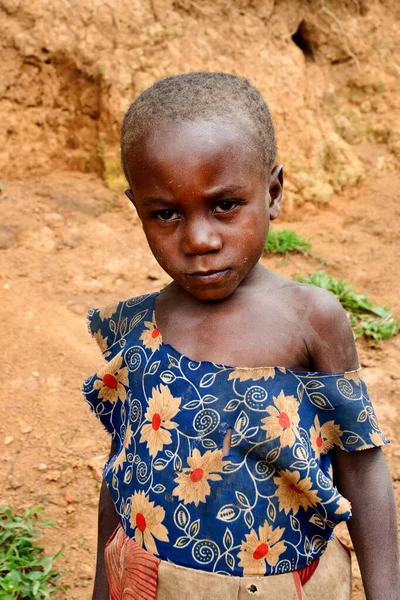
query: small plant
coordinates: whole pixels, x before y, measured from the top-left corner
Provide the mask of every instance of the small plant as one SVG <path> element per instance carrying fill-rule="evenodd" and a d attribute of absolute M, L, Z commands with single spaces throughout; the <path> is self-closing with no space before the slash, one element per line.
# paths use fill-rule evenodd
<path fill-rule="evenodd" d="M 288 229 L 277 231 L 271 228 L 264 248 L 266 252 L 284 254 L 288 252 L 295 252 L 305 254 L 310 253 L 311 245 L 309 241 L 304 239 L 293 231 Z"/>
<path fill-rule="evenodd" d="M 38 525 L 54 525 L 54 523 L 46 521 L 38 522 L 37 518 L 42 509 L 41 507 L 34 507 L 30 509 L 26 509 L 22 515 L 18 515 L 8 506 L 0 506 L 0 600 L 48 600 L 56 593 L 66 588 L 56 585 L 60 575 L 53 567 L 53 563 L 60 555 L 63 548 L 53 557 L 47 557 L 43 555 L 43 548 L 37 544 L 36 539 L 39 533 L 34 526 Z"/>
<path fill-rule="evenodd" d="M 344 280 L 338 280 L 325 274 L 321 269 L 313 274 L 308 276 L 302 276 L 294 275 L 293 278 L 297 281 L 310 284 L 329 291 L 335 295 L 341 303 L 348 315 L 354 334 L 355 338 L 364 335 L 378 341 L 389 339 L 399 332 L 400 321 L 394 317 L 390 309 L 386 307 L 374 304 L 366 295 L 355 292 L 351 286 L 346 284 Z"/>

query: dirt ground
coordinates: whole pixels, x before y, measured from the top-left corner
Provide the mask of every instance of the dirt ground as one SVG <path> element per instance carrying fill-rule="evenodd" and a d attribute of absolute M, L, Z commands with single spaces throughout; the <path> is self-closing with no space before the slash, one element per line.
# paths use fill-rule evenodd
<path fill-rule="evenodd" d="M 90 598 L 95 561 L 97 505 L 102 465 L 107 455 L 109 440 L 83 401 L 80 391 L 82 380 L 99 366 L 101 358 L 86 329 L 85 314 L 89 307 L 159 289 L 168 281 L 147 248 L 138 220 L 127 200 L 123 196 L 104 187 L 102 180 L 93 175 L 57 172 L 37 179 L 5 181 L 0 200 L 2 219 L 0 227 L 0 298 L 2 309 L 1 333 L 3 346 L 2 397 L 0 412 L 0 447 L 2 451 L 0 504 L 10 503 L 17 508 L 43 503 L 47 514 L 58 526 L 46 530 L 43 540 L 48 552 L 54 552 L 64 545 L 66 549 L 57 564 L 69 589 L 59 598 L 81 600 Z M 313 252 L 332 263 L 324 268 L 332 275 L 343 278 L 378 302 L 386 302 L 400 315 L 398 252 L 398 227 L 400 212 L 396 194 L 399 188 L 399 175 L 379 171 L 386 146 L 370 145 L 355 148 L 370 174 L 361 186 L 349 189 L 321 208 L 309 203 L 295 210 L 285 212 L 277 227 L 289 226 L 312 240 Z M 400 399 L 400 341 L 398 337 L 373 347 L 364 340 L 358 340 L 360 358 L 382 428 L 392 442 L 385 450 L 399 506 L 400 502 L 400 432 L 397 412 Z M 292 257 L 267 257 L 262 260 L 266 266 L 288 276 L 295 272 L 307 273 L 321 267 L 317 259 L 297 255 Z M 354 600 L 364 599 L 360 579 L 354 562 Z M 346 527 L 340 527 L 341 536 L 349 543 Z"/>

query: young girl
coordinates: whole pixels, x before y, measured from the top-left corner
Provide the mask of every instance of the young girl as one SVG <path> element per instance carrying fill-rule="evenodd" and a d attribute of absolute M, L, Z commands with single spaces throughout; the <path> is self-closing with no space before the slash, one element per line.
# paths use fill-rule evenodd
<path fill-rule="evenodd" d="M 325 291 L 290 281 L 264 268 L 259 262 L 268 233 L 269 221 L 278 218 L 282 197 L 283 167 L 274 165 L 276 151 L 273 128 L 268 108 L 257 90 L 243 79 L 225 73 L 195 73 L 163 79 L 140 95 L 128 110 L 122 127 L 122 161 L 130 188 L 126 193 L 136 208 L 153 255 L 174 281 L 161 291 L 89 311 L 89 327 L 105 356 L 105 364 L 83 384 L 86 398 L 112 438 L 111 456 L 106 464 L 100 500 L 98 559 L 93 599 L 246 599 L 250 594 L 265 599 L 350 599 L 351 577 L 349 554 L 332 532 L 337 523 L 347 520 L 360 566 L 368 600 L 400 599 L 396 514 L 391 480 L 380 446 L 386 443 L 360 375 L 352 332 L 346 316 L 337 300 Z"/>

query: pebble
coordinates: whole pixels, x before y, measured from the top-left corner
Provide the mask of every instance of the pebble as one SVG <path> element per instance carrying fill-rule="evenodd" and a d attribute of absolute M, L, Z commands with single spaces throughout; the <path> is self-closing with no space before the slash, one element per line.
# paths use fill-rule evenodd
<path fill-rule="evenodd" d="M 81 572 L 80 574 L 83 579 L 92 579 L 93 575 L 93 571 L 91 566 L 86 564 L 82 564 L 81 567 Z"/>
<path fill-rule="evenodd" d="M 4 439 L 4 443 L 5 445 L 9 445 L 14 441 L 14 437 L 12 436 L 6 436 Z"/>
<path fill-rule="evenodd" d="M 66 511 L 67 514 L 71 514 L 75 512 L 76 512 L 76 510 L 74 506 L 70 504 L 70 505 L 67 506 Z"/>
<path fill-rule="evenodd" d="M 60 479 L 61 473 L 58 471 L 50 471 L 46 476 L 46 480 L 49 481 L 57 481 Z"/>
<path fill-rule="evenodd" d="M 63 224 L 64 220 L 64 218 L 61 214 L 57 213 L 46 213 L 44 216 L 44 220 L 46 224 L 50 227 L 53 225 L 59 225 Z"/>
<path fill-rule="evenodd" d="M 40 463 L 37 468 L 40 471 L 44 471 L 48 469 L 47 464 L 43 463 Z"/>
<path fill-rule="evenodd" d="M 81 236 L 78 228 L 72 226 L 71 228 L 64 230 L 61 235 L 61 244 L 57 247 L 59 248 L 64 246 L 72 249 L 76 247 L 79 243 L 81 239 Z"/>
<path fill-rule="evenodd" d="M 21 431 L 23 434 L 27 434 L 31 432 L 32 431 L 32 427 L 30 426 L 28 426 L 21 430 Z"/>

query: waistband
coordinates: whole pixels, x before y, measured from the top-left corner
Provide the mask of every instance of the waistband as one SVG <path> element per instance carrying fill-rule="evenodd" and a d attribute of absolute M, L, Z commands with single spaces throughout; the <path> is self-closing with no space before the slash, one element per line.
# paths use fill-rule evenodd
<path fill-rule="evenodd" d="M 105 561 L 110 592 L 110 600 L 174 600 L 178 597 L 182 600 L 226 600 L 250 600 L 249 596 L 260 596 L 277 600 L 312 600 L 323 597 L 330 597 L 336 600 L 350 600 L 351 592 L 351 576 L 350 553 L 346 546 L 336 537 L 331 540 L 322 556 L 303 569 L 266 577 L 242 577 L 222 575 L 180 566 L 160 559 L 145 550 L 129 537 L 119 525 L 107 543 L 105 553 Z"/>

